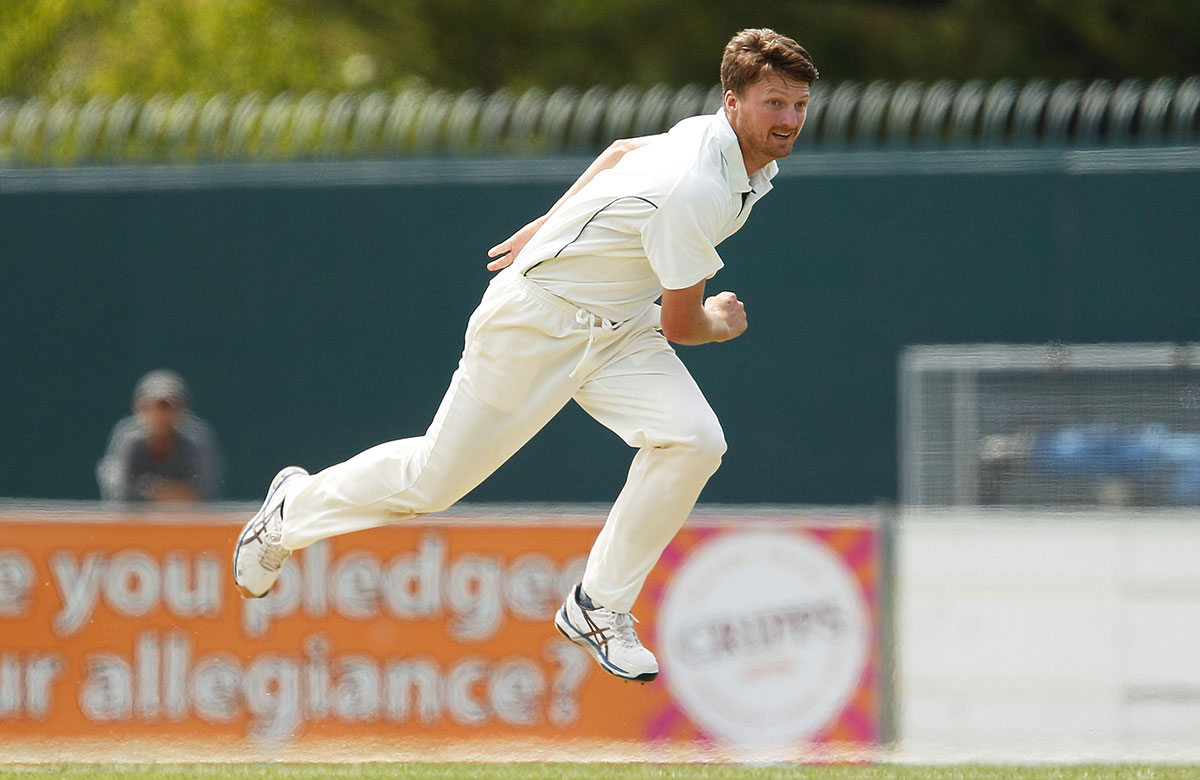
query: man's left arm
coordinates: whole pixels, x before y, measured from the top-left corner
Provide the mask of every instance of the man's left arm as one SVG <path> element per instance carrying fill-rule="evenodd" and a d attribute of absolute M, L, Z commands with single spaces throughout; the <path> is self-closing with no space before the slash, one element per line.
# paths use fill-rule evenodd
<path fill-rule="evenodd" d="M 223 457 L 212 427 L 205 421 L 190 414 L 181 427 L 181 432 L 190 443 L 193 454 L 194 475 L 191 484 L 198 501 L 213 501 L 219 496 L 223 467 Z"/>
<path fill-rule="evenodd" d="M 661 312 L 661 326 L 663 334 L 669 341 L 686 346 L 727 341 L 739 336 L 748 328 L 744 305 L 733 292 L 724 291 L 708 298 L 704 298 L 705 280 L 690 287 L 678 290 L 663 289 Z"/>
<path fill-rule="evenodd" d="M 682 346 L 727 341 L 740 336 L 746 329 L 747 323 L 744 306 L 734 293 L 726 291 L 705 298 L 706 282 L 725 265 L 716 249 L 733 208 L 727 186 L 706 177 L 698 176 L 673 189 L 642 227 L 642 239 L 650 262 L 663 287 L 660 321 L 663 334 L 669 340 Z"/>

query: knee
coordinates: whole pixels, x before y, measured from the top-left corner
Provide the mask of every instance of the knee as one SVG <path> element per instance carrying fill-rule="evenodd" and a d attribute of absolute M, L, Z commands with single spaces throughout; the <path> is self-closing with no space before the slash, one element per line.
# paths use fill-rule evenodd
<path fill-rule="evenodd" d="M 714 418 L 707 420 L 697 420 L 684 435 L 679 437 L 677 444 L 699 466 L 703 463 L 711 472 L 717 469 L 728 447 L 720 424 Z"/>

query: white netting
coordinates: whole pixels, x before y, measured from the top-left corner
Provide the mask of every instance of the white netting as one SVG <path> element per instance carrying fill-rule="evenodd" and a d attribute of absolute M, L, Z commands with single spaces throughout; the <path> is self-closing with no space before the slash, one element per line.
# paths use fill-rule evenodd
<path fill-rule="evenodd" d="M 910 506 L 1019 505 L 1058 506 L 1200 506 L 1200 345 L 1070 345 L 1054 344 L 1047 346 L 968 345 L 910 347 L 901 358 L 900 458 L 902 503 Z"/>

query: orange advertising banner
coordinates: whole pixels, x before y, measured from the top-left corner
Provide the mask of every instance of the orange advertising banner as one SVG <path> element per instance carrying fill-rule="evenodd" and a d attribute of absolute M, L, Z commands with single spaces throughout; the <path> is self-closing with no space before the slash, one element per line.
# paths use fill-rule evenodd
<path fill-rule="evenodd" d="M 232 546 L 245 515 L 227 511 L 118 512 L 96 508 L 0 508 L 0 737 L 6 740 L 96 738 L 209 738 L 283 743 L 316 737 L 337 740 L 407 737 L 448 741 L 486 738 L 580 739 L 671 745 L 733 745 L 746 755 L 826 744 L 872 745 L 880 742 L 880 525 L 877 516 L 730 509 L 698 511 L 661 558 L 635 607 L 640 637 L 658 656 L 662 673 L 653 684 L 628 683 L 605 675 L 585 652 L 563 639 L 552 626 L 553 614 L 580 574 L 603 515 L 598 509 L 540 511 L 534 519 L 509 507 L 475 507 L 328 540 L 291 556 L 276 587 L 262 600 L 239 598 L 229 574 Z"/>

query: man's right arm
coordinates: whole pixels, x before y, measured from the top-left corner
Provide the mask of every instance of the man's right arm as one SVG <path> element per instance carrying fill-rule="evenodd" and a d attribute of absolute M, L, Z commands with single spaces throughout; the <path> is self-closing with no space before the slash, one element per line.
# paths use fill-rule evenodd
<path fill-rule="evenodd" d="M 123 420 L 117 424 L 111 434 L 108 446 L 97 467 L 97 478 L 102 499 L 109 501 L 128 501 L 134 499 L 135 493 L 131 478 L 132 452 L 138 438 L 137 427 L 131 420 Z"/>
<path fill-rule="evenodd" d="M 646 145 L 660 136 L 652 135 L 614 141 L 607 149 L 598 156 L 554 205 L 543 215 L 527 224 L 507 239 L 488 250 L 488 256 L 494 258 L 486 267 L 491 271 L 499 271 L 512 263 L 521 249 L 553 213 L 570 198 L 576 194 L 600 172 L 613 167 L 628 152 Z"/>

